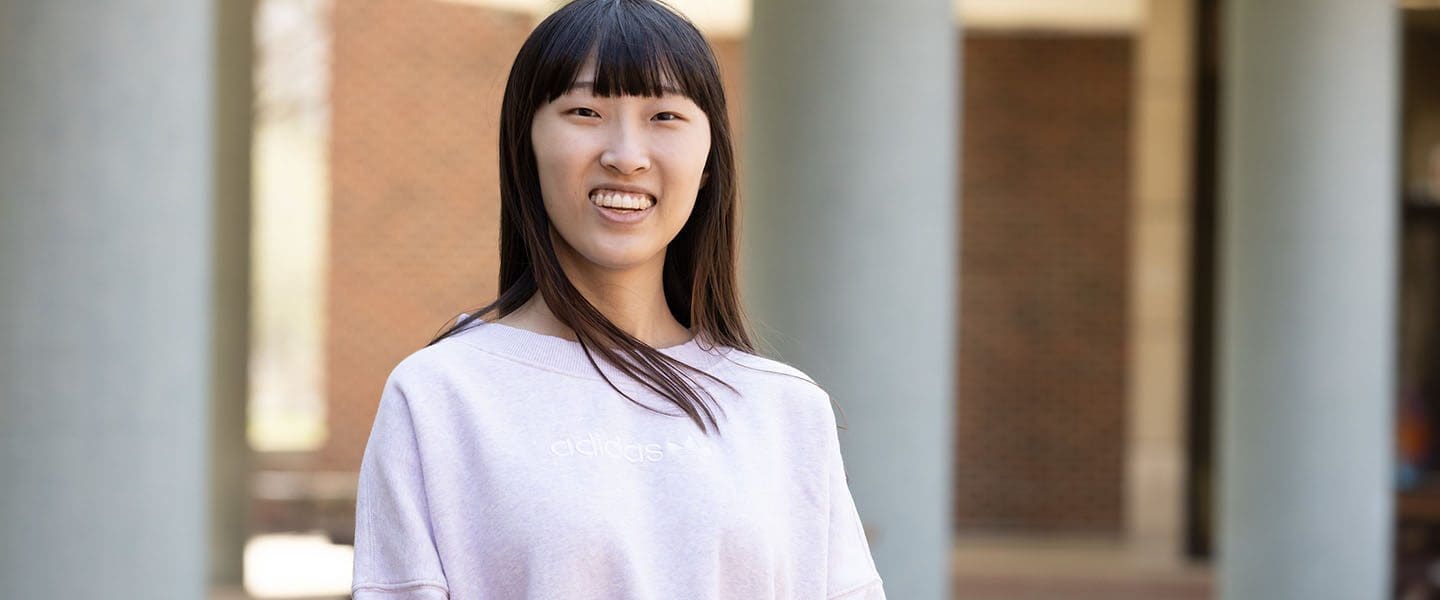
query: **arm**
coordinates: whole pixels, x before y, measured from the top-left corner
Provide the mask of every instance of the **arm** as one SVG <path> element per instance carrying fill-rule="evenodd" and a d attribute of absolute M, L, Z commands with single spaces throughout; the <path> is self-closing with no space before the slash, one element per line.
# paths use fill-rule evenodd
<path fill-rule="evenodd" d="M 827 401 L 828 426 L 825 430 L 828 436 L 827 443 L 829 488 L 829 513 L 830 527 L 828 547 L 827 582 L 827 600 L 886 600 L 880 577 L 874 563 L 858 512 L 849 489 L 833 415 L 829 410 Z"/>
<path fill-rule="evenodd" d="M 445 600 L 449 598 L 448 587 L 433 538 L 418 446 L 408 400 L 396 369 L 387 380 L 362 460 L 357 491 L 355 545 L 352 586 L 353 600 Z"/>

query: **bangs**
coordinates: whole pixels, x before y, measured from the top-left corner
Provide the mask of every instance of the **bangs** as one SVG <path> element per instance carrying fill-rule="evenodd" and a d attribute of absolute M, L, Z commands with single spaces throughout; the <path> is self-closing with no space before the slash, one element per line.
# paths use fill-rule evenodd
<path fill-rule="evenodd" d="M 590 14 L 558 20 L 551 39 L 556 43 L 543 51 L 530 100 L 536 104 L 549 103 L 565 93 L 576 83 L 582 66 L 592 55 L 595 60 L 593 94 L 605 97 L 624 95 L 659 97 L 666 92 L 684 95 L 703 107 L 721 91 L 709 89 L 708 81 L 718 81 L 718 67 L 703 36 L 684 16 L 658 3 L 618 0 L 571 5 Z"/>

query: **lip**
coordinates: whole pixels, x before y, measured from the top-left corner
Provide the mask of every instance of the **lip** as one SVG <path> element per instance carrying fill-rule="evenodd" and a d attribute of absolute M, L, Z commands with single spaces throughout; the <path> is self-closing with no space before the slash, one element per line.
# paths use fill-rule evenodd
<path fill-rule="evenodd" d="M 631 193 L 644 194 L 648 195 L 652 199 L 658 202 L 658 198 L 655 193 L 645 188 L 637 186 L 615 183 L 603 183 L 594 187 L 590 190 L 589 195 L 593 195 L 596 190 L 605 189 Z"/>

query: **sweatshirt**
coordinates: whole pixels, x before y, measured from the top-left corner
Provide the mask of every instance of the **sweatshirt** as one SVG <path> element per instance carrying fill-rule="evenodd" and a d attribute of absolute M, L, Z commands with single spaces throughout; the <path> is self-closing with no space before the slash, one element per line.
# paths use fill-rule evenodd
<path fill-rule="evenodd" d="M 680 408 L 595 355 L 595 363 L 629 396 L 664 414 L 655 414 L 621 396 L 598 375 L 579 342 L 479 319 L 464 330 L 402 358 L 386 380 L 363 455 L 358 482 L 352 592 L 354 600 L 508 600 L 512 599 L 625 600 L 882 600 L 886 598 L 845 475 L 830 398 L 808 375 L 784 363 L 696 338 L 660 351 L 734 385 L 735 393 L 704 376 L 681 369 L 713 396 L 720 433 L 706 435 Z"/>

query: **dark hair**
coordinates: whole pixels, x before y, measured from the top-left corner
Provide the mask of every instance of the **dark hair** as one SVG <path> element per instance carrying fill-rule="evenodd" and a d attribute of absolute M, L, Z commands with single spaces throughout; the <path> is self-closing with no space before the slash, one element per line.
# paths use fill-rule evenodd
<path fill-rule="evenodd" d="M 601 96 L 628 95 L 661 96 L 663 85 L 672 85 L 703 109 L 711 126 L 711 145 L 693 212 L 668 247 L 663 268 L 663 291 L 670 311 L 681 324 L 696 331 L 697 340 L 754 353 L 737 288 L 737 174 L 731 131 L 718 63 L 709 44 L 690 20 L 658 0 L 575 0 L 541 21 L 520 48 L 509 74 L 500 116 L 500 161 L 501 207 L 499 297 L 491 304 L 478 309 L 435 337 L 427 347 L 457 332 L 481 316 L 497 310 L 500 317 L 519 309 L 537 290 L 554 316 L 574 331 L 593 367 L 592 349 L 629 376 L 678 405 L 707 434 L 700 410 L 719 428 L 714 415 L 687 382 L 696 381 L 677 367 L 703 374 L 735 391 L 733 387 L 712 375 L 658 351 L 614 325 L 577 290 L 564 273 L 551 244 L 551 224 L 544 208 L 530 132 L 536 109 L 560 96 L 574 83 L 582 65 L 593 54 L 595 58 L 594 94 Z M 624 393 L 601 370 L 601 377 L 626 398 L 657 413 Z"/>

